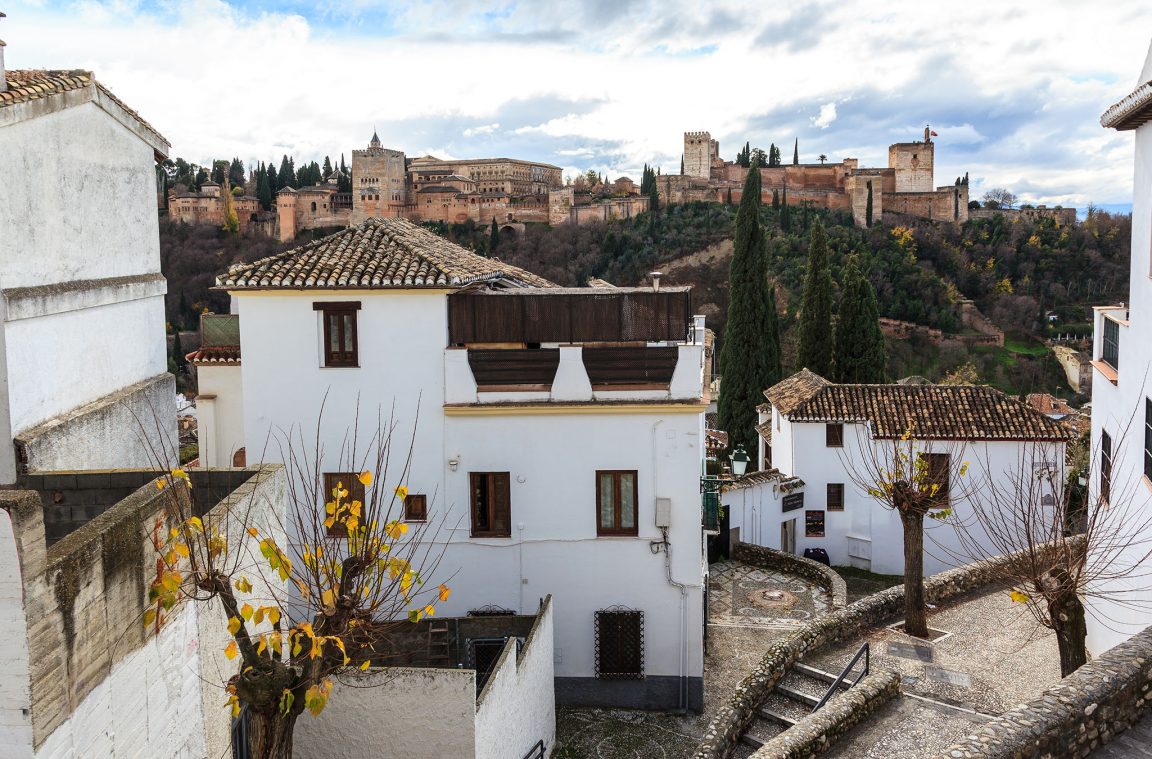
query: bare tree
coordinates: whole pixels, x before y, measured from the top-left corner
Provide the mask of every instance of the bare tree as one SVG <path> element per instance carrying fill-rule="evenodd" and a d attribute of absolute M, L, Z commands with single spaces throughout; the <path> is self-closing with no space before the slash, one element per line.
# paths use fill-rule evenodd
<path fill-rule="evenodd" d="M 924 596 L 924 518 L 943 519 L 951 514 L 951 500 L 965 497 L 968 490 L 962 486 L 969 465 L 963 458 L 964 446 L 958 442 L 918 439 L 910 429 L 898 439 L 874 439 L 866 432 L 858 435 L 858 458 L 842 452 L 841 457 L 849 477 L 855 485 L 875 499 L 884 507 L 898 512 L 903 527 L 905 632 L 916 637 L 929 637 Z"/>
<path fill-rule="evenodd" d="M 1111 458 L 1120 454 L 1118 449 L 1105 458 L 1098 449 L 1090 458 L 1097 466 L 1074 467 L 1068 475 L 1057 444 L 1037 442 L 1024 444 L 1014 467 L 995 477 L 989 460 L 982 468 L 984 473 L 973 485 L 969 500 L 974 511 L 970 520 L 952 519 L 960 540 L 960 560 L 984 557 L 988 543 L 996 553 L 1021 552 L 1025 558 L 1006 569 L 1002 579 L 1014 601 L 1025 604 L 1039 624 L 1054 631 L 1058 644 L 1062 676 L 1068 676 L 1086 662 L 1086 603 L 1093 598 L 1129 607 L 1148 608 L 1149 604 L 1130 597 L 1123 587 L 1152 574 L 1152 513 L 1148 508 L 1148 496 L 1136 482 L 1117 489 L 1111 484 Z M 1095 499 L 1089 499 L 1079 479 L 1095 468 L 1102 478 Z M 1107 626 L 1115 620 L 1102 619 Z"/>
<path fill-rule="evenodd" d="M 267 759 L 291 759 L 294 724 L 306 708 L 315 717 L 326 707 L 333 680 L 405 654 L 392 639 L 400 627 L 435 613 L 435 604 L 448 598 L 449 587 L 431 583 L 444 549 L 436 549 L 435 522 L 405 523 L 403 511 L 412 456 L 411 439 L 407 451 L 395 451 L 395 422 L 379 423 L 364 445 L 355 427 L 346 434 L 339 452 L 330 456 L 321 445 L 321 421 L 310 445 L 298 427 L 280 434 L 279 447 L 287 472 L 287 507 L 283 522 L 258 515 L 252 504 L 215 519 L 209 505 L 197 503 L 188 473 L 175 468 L 156 481 L 166 495 L 166 522 L 156 524 L 157 576 L 150 588 L 145 624 L 159 629 L 172 609 L 182 603 L 219 603 L 224 609 L 231 639 L 223 653 L 238 664 L 235 674 L 222 684 L 235 715 L 246 712 L 249 754 Z M 334 479 L 323 472 L 346 472 Z"/>
<path fill-rule="evenodd" d="M 1003 208 L 1011 208 L 1017 201 L 1017 196 L 1005 188 L 990 188 L 983 196 L 985 207 L 994 209 Z"/>

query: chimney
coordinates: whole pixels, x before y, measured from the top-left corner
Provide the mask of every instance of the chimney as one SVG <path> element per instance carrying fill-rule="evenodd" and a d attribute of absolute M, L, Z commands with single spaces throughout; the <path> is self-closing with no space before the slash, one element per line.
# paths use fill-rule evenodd
<path fill-rule="evenodd" d="M 7 91 L 7 85 L 5 73 L 4 58 L 4 51 L 5 43 L 0 39 L 0 92 Z M 7 15 L 0 11 L 0 18 L 4 18 Z"/>
<path fill-rule="evenodd" d="M 652 281 L 652 287 L 654 292 L 658 292 L 660 285 L 660 280 L 662 273 L 658 271 L 654 271 L 649 274 Z"/>

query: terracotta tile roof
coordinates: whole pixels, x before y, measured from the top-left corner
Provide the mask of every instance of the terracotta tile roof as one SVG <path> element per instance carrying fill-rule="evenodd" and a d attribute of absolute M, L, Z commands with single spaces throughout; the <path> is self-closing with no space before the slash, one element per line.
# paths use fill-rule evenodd
<path fill-rule="evenodd" d="M 230 365 L 239 366 L 241 362 L 240 346 L 233 346 L 229 347 L 203 347 L 196 351 L 186 354 L 186 360 L 198 365 Z"/>
<path fill-rule="evenodd" d="M 803 479 L 786 475 L 775 468 L 749 473 L 736 478 L 721 486 L 724 491 L 738 490 L 757 486 L 762 484 L 778 482 L 786 491 L 795 489 L 804 485 Z"/>
<path fill-rule="evenodd" d="M 707 450 L 725 450 L 728 446 L 728 433 L 726 432 L 714 429 L 705 429 L 705 441 Z"/>
<path fill-rule="evenodd" d="M 94 86 L 105 96 L 114 102 L 141 125 L 145 129 L 166 144 L 170 144 L 161 134 L 137 113 L 96 80 L 93 72 L 82 70 L 23 70 L 16 69 L 4 71 L 8 89 L 0 93 L 0 108 L 10 105 L 49 97 L 53 95 Z"/>
<path fill-rule="evenodd" d="M 240 331 L 239 316 L 234 314 L 204 314 L 201 318 L 201 346 L 198 350 L 187 354 L 185 359 L 196 364 L 221 365 L 241 365 Z"/>
<path fill-rule="evenodd" d="M 547 280 L 520 268 L 475 254 L 407 220 L 371 218 L 358 225 L 306 245 L 251 263 L 231 267 L 226 274 L 217 277 L 217 287 L 224 289 L 371 289 L 413 287 L 459 287 L 478 281 L 504 280 L 520 286 L 551 288 L 556 286 Z"/>
<path fill-rule="evenodd" d="M 779 412 L 786 415 L 790 413 L 794 407 L 811 398 L 823 388 L 832 384 L 827 380 L 805 368 L 764 391 L 764 395 Z"/>
<path fill-rule="evenodd" d="M 763 423 L 756 426 L 755 428 L 760 437 L 764 440 L 767 445 L 771 446 L 772 442 L 772 424 L 771 420 L 768 420 Z"/>
<path fill-rule="evenodd" d="M 1071 436 L 1068 427 L 1048 417 L 1026 404 L 988 386 L 842 385 L 827 384 L 805 398 L 791 405 L 786 415 L 793 422 L 868 422 L 874 436 L 882 438 L 896 438 L 909 431 L 919 439 L 987 440 L 1066 440 Z"/>

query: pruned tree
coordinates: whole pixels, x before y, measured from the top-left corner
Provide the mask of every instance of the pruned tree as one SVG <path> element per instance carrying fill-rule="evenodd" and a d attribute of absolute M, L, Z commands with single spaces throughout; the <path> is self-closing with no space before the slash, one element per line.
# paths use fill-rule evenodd
<path fill-rule="evenodd" d="M 412 452 L 394 456 L 393 421 L 374 432 L 364 448 L 359 447 L 354 433 L 347 436 L 336 460 L 326 460 L 317 423 L 315 443 L 307 448 L 300 430 L 285 432 L 279 444 L 287 472 L 285 523 L 260 516 L 250 507 L 218 521 L 199 503 L 187 472 L 175 468 L 155 482 L 166 494 L 166 519 L 153 526 L 158 572 L 150 587 L 144 624 L 159 630 L 177 605 L 184 603 L 221 604 L 231 639 L 223 653 L 237 664 L 235 673 L 222 685 L 234 717 L 245 713 L 249 755 L 266 759 L 291 759 L 295 723 L 305 710 L 317 717 L 326 707 L 335 679 L 383 664 L 403 653 L 395 637 L 400 628 L 435 613 L 436 603 L 448 599 L 449 586 L 431 582 L 442 554 L 430 523 L 406 523 L 402 517 Z M 352 473 L 345 477 L 322 474 L 333 470 Z"/>
<path fill-rule="evenodd" d="M 1088 606 L 1103 616 L 1107 607 L 1148 609 L 1152 605 L 1133 597 L 1127 589 L 1146 586 L 1152 572 L 1152 514 L 1148 492 L 1134 479 L 1121 488 L 1112 487 L 1110 470 L 1111 458 L 1123 454 L 1117 447 L 1105 460 L 1098 449 L 1090 458 L 1097 465 L 1068 471 L 1059 444 L 1039 441 L 1022 445 L 1018 459 L 999 477 L 992 476 L 992 460 L 983 465 L 986 475 L 975 481 L 969 498 L 973 511 L 971 520 L 951 518 L 961 543 L 957 559 L 968 560 L 992 553 L 1020 552 L 1022 559 L 1005 568 L 1001 579 L 1014 602 L 1023 603 L 1038 623 L 1054 632 L 1057 641 L 1062 676 L 1068 676 L 1089 660 L 1086 647 Z M 1084 498 L 1078 480 L 1087 469 L 1102 473 L 1095 499 Z M 1106 626 L 1112 626 L 1120 620 L 1097 618 Z"/>
<path fill-rule="evenodd" d="M 1017 196 L 1004 188 L 990 188 L 983 196 L 985 207 L 994 209 L 1005 208 L 1011 208 L 1017 201 Z"/>
<path fill-rule="evenodd" d="M 858 455 L 851 457 L 842 452 L 841 458 L 854 485 L 879 502 L 882 507 L 896 511 L 902 523 L 904 564 L 904 633 L 923 638 L 929 637 L 924 592 L 924 522 L 925 518 L 944 519 L 951 515 L 951 504 L 954 500 L 966 498 L 969 490 L 964 484 L 968 469 L 963 443 L 917 438 L 913 429 L 896 439 L 877 439 L 862 431 L 853 449 Z M 854 425 L 862 430 L 866 425 Z"/>

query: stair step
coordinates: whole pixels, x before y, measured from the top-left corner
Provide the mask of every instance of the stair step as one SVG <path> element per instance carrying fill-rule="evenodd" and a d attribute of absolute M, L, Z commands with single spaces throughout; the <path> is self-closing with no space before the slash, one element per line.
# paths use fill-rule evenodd
<path fill-rule="evenodd" d="M 783 725 L 790 728 L 796 724 L 796 720 L 779 713 L 770 709 L 764 707 L 758 710 L 757 715 L 763 719 Z"/>
<path fill-rule="evenodd" d="M 746 733 L 741 736 L 741 742 L 755 749 L 758 749 L 764 745 L 765 741 L 752 735 Z"/>
<path fill-rule="evenodd" d="M 792 666 L 792 671 L 824 682 L 830 685 L 836 680 L 837 675 L 806 665 L 801 662 L 797 662 Z M 847 688 L 849 684 L 842 682 L 840 687 Z"/>
<path fill-rule="evenodd" d="M 819 701 L 821 697 L 813 696 L 793 688 L 777 684 L 776 691 L 793 699 L 807 704 L 814 707 Z"/>

